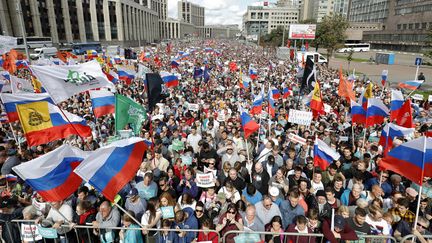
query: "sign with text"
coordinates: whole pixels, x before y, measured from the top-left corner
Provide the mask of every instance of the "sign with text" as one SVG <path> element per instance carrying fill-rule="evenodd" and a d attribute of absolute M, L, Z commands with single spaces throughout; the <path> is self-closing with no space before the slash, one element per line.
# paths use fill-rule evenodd
<path fill-rule="evenodd" d="M 289 34 L 289 39 L 315 39 L 316 25 L 314 24 L 292 24 L 290 25 Z"/>
<path fill-rule="evenodd" d="M 42 236 L 39 233 L 37 225 L 33 224 L 21 224 L 21 240 L 25 242 L 32 242 L 42 240 Z"/>
<path fill-rule="evenodd" d="M 214 176 L 212 172 L 207 172 L 209 173 L 197 173 L 196 176 L 196 182 L 197 186 L 203 188 L 207 188 L 215 186 L 214 180 Z"/>
<path fill-rule="evenodd" d="M 288 122 L 297 124 L 302 125 L 309 126 L 311 123 L 313 117 L 312 112 L 290 109 L 289 113 Z"/>
<path fill-rule="evenodd" d="M 200 105 L 196 104 L 189 103 L 188 108 L 189 110 L 194 111 L 198 111 L 199 110 L 199 106 Z"/>
<path fill-rule="evenodd" d="M 174 213 L 174 207 L 172 206 L 168 206 L 164 207 L 160 207 L 162 215 L 162 218 L 165 219 L 174 218 L 175 214 Z"/>

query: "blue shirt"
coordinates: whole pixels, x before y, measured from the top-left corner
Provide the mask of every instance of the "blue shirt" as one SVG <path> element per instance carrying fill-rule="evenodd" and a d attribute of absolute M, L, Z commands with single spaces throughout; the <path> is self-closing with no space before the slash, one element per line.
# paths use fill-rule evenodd
<path fill-rule="evenodd" d="M 139 226 L 135 224 L 131 224 L 125 232 L 124 237 L 124 241 L 122 242 L 129 243 L 143 243 L 143 238 L 141 234 L 141 230 L 136 230 L 141 228 Z"/>
<path fill-rule="evenodd" d="M 157 184 L 153 181 L 151 182 L 149 186 L 145 186 L 143 181 L 137 183 L 135 187 L 138 190 L 140 198 L 144 199 L 149 200 L 149 199 L 157 196 L 158 188 Z"/>
<path fill-rule="evenodd" d="M 242 190 L 242 194 L 245 198 L 250 204 L 254 205 L 260 201 L 262 200 L 262 194 L 257 190 L 255 194 L 252 196 L 250 196 L 247 192 L 246 188 L 245 188 Z"/>

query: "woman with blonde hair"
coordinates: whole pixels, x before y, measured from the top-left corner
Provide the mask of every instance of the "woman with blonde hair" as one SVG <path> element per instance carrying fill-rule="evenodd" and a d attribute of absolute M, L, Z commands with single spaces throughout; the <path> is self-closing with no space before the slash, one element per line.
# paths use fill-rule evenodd
<path fill-rule="evenodd" d="M 338 209 L 336 214 L 339 215 L 343 216 L 345 218 L 349 218 L 350 216 L 349 212 L 349 208 L 347 206 L 343 205 L 341 205 Z"/>

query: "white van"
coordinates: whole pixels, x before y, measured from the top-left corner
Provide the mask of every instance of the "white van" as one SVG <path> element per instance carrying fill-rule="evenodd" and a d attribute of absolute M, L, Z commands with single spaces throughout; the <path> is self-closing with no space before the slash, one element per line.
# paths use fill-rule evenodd
<path fill-rule="evenodd" d="M 57 51 L 58 51 L 56 47 L 45 47 L 41 48 L 36 48 L 34 51 L 36 52 L 30 54 L 30 58 L 34 60 L 40 58 L 47 58 L 52 57 L 57 55 Z"/>
<path fill-rule="evenodd" d="M 325 64 L 328 62 L 326 58 L 324 56 L 317 52 L 297 52 L 297 59 L 300 63 L 302 60 L 302 56 L 304 55 L 304 59 L 305 63 L 308 57 L 309 58 L 314 62 L 317 60 L 319 64 Z"/>

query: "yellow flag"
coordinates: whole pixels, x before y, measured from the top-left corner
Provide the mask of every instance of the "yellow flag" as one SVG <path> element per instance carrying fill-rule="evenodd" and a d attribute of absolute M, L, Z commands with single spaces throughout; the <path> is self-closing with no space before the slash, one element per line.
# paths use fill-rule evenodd
<path fill-rule="evenodd" d="M 321 95 L 320 86 L 317 80 L 315 83 L 315 86 L 313 92 L 312 100 L 321 101 Z"/>
<path fill-rule="evenodd" d="M 35 102 L 24 104 L 16 105 L 17 112 L 23 129 L 26 134 L 31 132 L 38 131 L 46 129 L 53 127 L 50 115 L 48 106 L 48 102 L 44 101 L 38 101 L 40 102 Z"/>
<path fill-rule="evenodd" d="M 369 99 L 369 98 L 373 98 L 373 94 L 372 90 L 373 86 L 372 82 L 369 82 L 369 83 L 366 88 L 364 95 L 364 98 Z"/>

